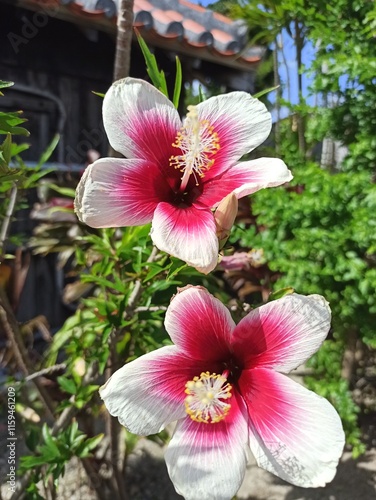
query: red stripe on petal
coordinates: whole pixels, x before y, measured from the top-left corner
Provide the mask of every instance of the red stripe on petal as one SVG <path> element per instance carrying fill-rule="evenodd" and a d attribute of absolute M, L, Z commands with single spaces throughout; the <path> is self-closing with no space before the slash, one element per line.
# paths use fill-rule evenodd
<path fill-rule="evenodd" d="M 204 182 L 220 175 L 239 160 L 243 155 L 251 151 L 262 143 L 266 139 L 270 132 L 271 128 L 271 115 L 262 103 L 245 92 L 233 92 L 226 94 L 213 97 L 199 104 L 197 109 L 200 120 L 207 120 L 209 124 L 213 127 L 213 131 L 218 135 L 220 149 L 213 157 L 214 162 L 208 173 L 204 176 Z"/>
<path fill-rule="evenodd" d="M 160 249 L 174 256 L 179 258 L 202 272 L 207 273 L 213 270 L 217 263 L 218 257 L 218 240 L 216 234 L 216 228 L 213 215 L 209 209 L 205 209 L 201 210 L 193 206 L 183 207 L 178 207 L 168 203 L 160 203 L 155 210 L 152 225 L 151 236 L 155 245 Z"/>
<path fill-rule="evenodd" d="M 118 417 L 121 424 L 135 434 L 145 435 L 157 433 L 169 423 L 185 416 L 186 415 L 184 403 L 185 397 L 185 384 L 203 371 L 217 369 L 217 365 L 190 359 L 184 355 L 174 346 L 167 346 L 140 357 L 116 371 L 100 390 L 101 396 L 110 414 Z"/>
<path fill-rule="evenodd" d="M 110 142 L 114 149 L 120 152 L 129 158 L 141 158 L 155 162 L 161 165 L 168 165 L 168 159 L 177 133 L 181 125 L 180 119 L 177 111 L 169 99 L 153 86 L 143 80 L 131 78 L 126 78 L 114 83 L 106 94 L 103 105 L 103 113 L 104 125 Z"/>
<path fill-rule="evenodd" d="M 185 353 L 195 359 L 219 361 L 224 361 L 230 358 L 229 347 L 231 335 L 235 325 L 228 310 L 219 300 L 215 298 L 206 290 L 200 287 L 189 287 L 176 295 L 171 302 L 167 310 L 165 318 L 165 327 L 174 343 Z"/>
<path fill-rule="evenodd" d="M 109 158 L 104 158 L 98 160 L 87 168 L 76 190 L 75 208 L 80 219 L 91 227 L 114 227 L 140 225 L 151 221 L 155 209 L 160 201 L 166 199 L 170 196 L 170 189 L 159 169 L 155 164 L 141 160 L 132 160 Z"/>
<path fill-rule="evenodd" d="M 239 395 L 235 393 L 231 400 L 231 410 L 225 420 L 214 424 L 206 424 L 194 422 L 188 417 L 178 422 L 176 430 L 166 452 L 166 462 L 169 474 L 177 492 L 187 500 L 228 500 L 235 495 L 243 480 L 247 461 L 248 437 L 246 408 Z"/>
<path fill-rule="evenodd" d="M 344 434 L 339 416 L 330 403 L 283 375 L 266 369 L 259 368 L 243 372 L 239 381 L 239 388 L 248 408 L 250 431 L 250 446 L 259 466 L 287 481 L 298 486 L 309 487 L 323 486 L 333 479 L 344 445 Z"/>
<path fill-rule="evenodd" d="M 324 298 L 317 295 L 307 296 L 293 294 L 264 305 L 250 312 L 235 328 L 232 343 L 235 356 L 240 360 L 242 365 L 246 367 L 264 367 L 273 368 L 278 371 L 288 372 L 302 364 L 319 349 L 329 330 L 331 316 L 329 308 Z"/>
<path fill-rule="evenodd" d="M 233 191 L 238 199 L 264 188 L 279 186 L 290 181 L 292 177 L 291 173 L 283 161 L 276 158 L 262 158 L 247 162 L 243 162 L 231 167 L 220 176 L 210 181 L 203 184 L 203 192 L 199 199 L 200 202 L 208 206 L 213 207 L 217 205 L 224 197 Z"/>

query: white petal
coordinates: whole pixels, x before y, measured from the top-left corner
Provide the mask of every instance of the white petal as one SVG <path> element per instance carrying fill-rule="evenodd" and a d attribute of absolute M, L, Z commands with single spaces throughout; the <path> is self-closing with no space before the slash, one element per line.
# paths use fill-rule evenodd
<path fill-rule="evenodd" d="M 186 415 L 184 404 L 186 382 L 198 374 L 201 367 L 190 366 L 188 360 L 181 356 L 175 346 L 166 346 L 140 357 L 117 370 L 100 390 L 100 394 L 110 414 L 118 417 L 120 423 L 133 433 L 141 435 L 146 435 L 158 433 L 168 424 Z"/>
<path fill-rule="evenodd" d="M 177 492 L 183 496 L 185 500 L 231 500 L 241 485 L 244 477 L 247 459 L 248 444 L 247 417 L 243 401 L 237 395 L 237 402 L 234 395 L 231 399 L 232 408 L 224 421 L 212 424 L 196 423 L 188 417 L 178 422 L 175 432 L 166 452 L 166 462 L 169 474 Z"/>
<path fill-rule="evenodd" d="M 234 170 L 231 169 L 228 175 L 230 177 L 244 174 L 243 184 L 235 189 L 234 192 L 238 199 L 265 188 L 276 187 L 292 180 L 293 176 L 283 161 L 277 158 L 269 158 L 265 157 L 246 162 L 244 162 L 236 166 Z M 248 179 L 246 178 L 248 173 Z"/>
<path fill-rule="evenodd" d="M 218 260 L 218 240 L 216 234 L 216 228 L 213 215 L 209 209 L 205 209 L 201 210 L 193 206 L 181 208 L 165 202 L 161 202 L 157 207 L 154 213 L 152 224 L 151 236 L 153 241 L 157 248 L 183 260 L 189 265 L 206 274 L 214 269 Z"/>
<path fill-rule="evenodd" d="M 231 354 L 229 349 L 231 336 L 235 326 L 234 322 L 229 311 L 222 302 L 217 299 L 201 286 L 190 286 L 177 293 L 171 301 L 165 316 L 165 327 L 175 345 L 192 358 L 210 361 L 217 361 L 229 358 Z"/>
<path fill-rule="evenodd" d="M 259 466 L 271 472 L 284 480 L 301 487 L 316 487 L 323 486 L 332 480 L 344 447 L 345 439 L 340 418 L 334 408 L 328 401 L 303 387 L 286 376 L 267 369 L 258 368 L 243 372 L 239 384 L 241 393 L 247 403 L 249 416 L 250 446 Z"/>
<path fill-rule="evenodd" d="M 105 129 L 112 147 L 128 158 L 140 158 L 149 159 L 158 163 L 163 160 L 168 162 L 168 157 L 171 151 L 171 145 L 175 140 L 177 132 L 181 126 L 181 121 L 176 109 L 167 97 L 150 84 L 143 80 L 132 78 L 127 78 L 114 82 L 106 94 L 103 103 L 103 117 Z"/>
<path fill-rule="evenodd" d="M 276 158 L 261 158 L 254 160 L 240 163 L 229 168 L 223 175 L 204 184 L 204 190 L 200 198 L 200 202 L 214 208 L 224 197 L 233 192 L 238 199 L 251 194 L 265 188 L 276 187 L 288 182 L 292 179 L 292 175 L 283 161 Z"/>
<path fill-rule="evenodd" d="M 151 222 L 155 208 L 161 199 L 169 193 L 169 188 L 157 166 L 144 160 L 131 160 L 112 158 L 102 158 L 87 167 L 76 189 L 75 210 L 81 221 L 92 227 L 117 227 L 139 225 Z M 149 179 L 153 179 L 152 183 Z"/>
<path fill-rule="evenodd" d="M 263 367 L 272 368 L 281 372 L 287 373 L 301 365 L 317 351 L 328 334 L 330 327 L 331 314 L 329 306 L 325 299 L 318 295 L 305 296 L 297 294 L 292 294 L 268 303 L 252 311 L 239 322 L 234 331 L 232 339 L 232 344 L 234 352 L 246 367 Z"/>
<path fill-rule="evenodd" d="M 205 176 L 205 181 L 214 175 L 218 175 L 226 170 L 245 154 L 251 151 L 263 143 L 270 133 L 272 123 L 271 116 L 267 109 L 263 103 L 246 92 L 232 92 L 227 94 L 212 97 L 205 101 L 197 105 L 197 112 L 200 120 L 208 121 L 213 128 L 214 132 L 218 135 L 219 144 L 220 148 L 213 158 L 214 162 L 213 166 Z"/>

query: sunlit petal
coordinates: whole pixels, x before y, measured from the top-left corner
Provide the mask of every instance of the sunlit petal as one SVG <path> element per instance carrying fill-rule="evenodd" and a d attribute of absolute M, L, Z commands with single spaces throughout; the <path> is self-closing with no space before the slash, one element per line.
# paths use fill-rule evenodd
<path fill-rule="evenodd" d="M 159 249 L 179 258 L 204 273 L 208 273 L 213 270 L 217 263 L 218 257 L 218 240 L 217 240 L 215 223 L 213 215 L 209 209 L 199 209 L 194 206 L 184 207 L 178 207 L 171 204 L 162 202 L 158 204 L 153 217 L 151 236 L 154 243 Z"/>
<path fill-rule="evenodd" d="M 132 160 L 109 158 L 102 158 L 87 167 L 76 190 L 75 210 L 80 220 L 92 227 L 115 227 L 141 225 L 151 221 L 156 207 L 160 199 L 166 196 L 169 188 L 161 176 L 157 166 L 144 160 Z M 149 178 L 150 182 L 145 183 L 145 178 Z M 150 180 L 154 178 L 154 183 Z"/>
<path fill-rule="evenodd" d="M 295 485 L 303 487 L 322 487 L 333 479 L 344 445 L 345 440 L 340 419 L 332 405 L 326 400 L 291 380 L 286 376 L 267 369 L 244 370 L 239 382 L 240 391 L 246 402 L 249 416 L 250 446 L 259 466 Z"/>
<path fill-rule="evenodd" d="M 185 383 L 203 370 L 207 368 L 207 364 L 203 364 L 185 357 L 173 346 L 166 346 L 140 357 L 117 370 L 100 390 L 100 394 L 110 414 L 118 417 L 120 423 L 131 432 L 140 435 L 146 435 L 158 433 L 169 423 L 186 416 L 184 402 L 185 396 Z"/>
<path fill-rule="evenodd" d="M 165 455 L 168 471 L 177 492 L 183 496 L 185 500 L 231 500 L 239 488 L 243 480 L 247 461 L 248 437 L 246 409 L 242 400 L 235 394 L 231 399 L 231 411 L 224 421 L 212 424 L 201 424 L 187 418 L 178 422 L 177 427 Z"/>
<path fill-rule="evenodd" d="M 126 78 L 113 83 L 105 96 L 103 106 L 103 117 L 105 129 L 110 143 L 114 149 L 129 158 L 141 158 L 153 161 L 159 164 L 165 162 L 168 166 L 168 159 L 172 151 L 172 144 L 181 125 L 180 119 L 176 109 L 166 96 L 150 84 L 143 80 L 132 78 Z"/>
<path fill-rule="evenodd" d="M 265 367 L 272 368 L 278 371 L 287 373 L 301 365 L 318 350 L 329 332 L 331 316 L 330 308 L 324 298 L 318 295 L 304 296 L 296 294 L 292 294 L 264 305 L 252 311 L 236 326 L 233 337 L 233 349 L 237 356 L 242 359 L 245 366 L 250 367 Z"/>
<path fill-rule="evenodd" d="M 167 310 L 165 318 L 165 327 L 173 342 L 184 352 L 195 359 L 210 360 L 219 360 L 229 356 L 229 345 L 232 332 L 235 328 L 235 324 L 227 308 L 204 288 L 191 286 L 178 293 L 172 300 Z"/>

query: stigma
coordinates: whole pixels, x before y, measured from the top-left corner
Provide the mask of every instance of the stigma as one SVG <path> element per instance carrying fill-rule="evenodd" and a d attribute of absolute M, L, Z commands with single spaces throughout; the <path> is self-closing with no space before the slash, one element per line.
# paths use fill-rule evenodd
<path fill-rule="evenodd" d="M 205 173 L 211 168 L 214 163 L 213 155 L 217 153 L 220 148 L 218 135 L 208 120 L 199 120 L 196 106 L 192 105 L 188 107 L 188 112 L 181 129 L 178 133 L 175 141 L 172 146 L 180 149 L 181 155 L 171 156 L 169 160 L 171 166 L 180 170 L 183 174 L 181 181 L 180 191 L 184 190 L 192 173 L 198 186 L 200 178 L 204 177 Z"/>
<path fill-rule="evenodd" d="M 195 376 L 193 380 L 187 382 L 185 392 L 187 395 L 185 399 L 185 405 L 186 411 L 192 420 L 203 423 L 217 423 L 224 419 L 230 410 L 231 404 L 224 402 L 231 397 L 232 386 L 227 381 L 226 376 L 207 372 L 203 372 L 199 377 Z"/>

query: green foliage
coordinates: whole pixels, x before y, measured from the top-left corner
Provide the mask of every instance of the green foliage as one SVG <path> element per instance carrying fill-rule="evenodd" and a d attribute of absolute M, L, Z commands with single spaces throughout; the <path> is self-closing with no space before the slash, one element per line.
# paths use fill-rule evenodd
<path fill-rule="evenodd" d="M 102 434 L 89 438 L 79 430 L 77 421 L 73 421 L 71 425 L 57 436 L 53 436 L 46 423 L 42 428 L 42 443 L 37 445 L 35 449 L 35 454 L 28 456 L 21 456 L 20 473 L 25 472 L 30 469 L 32 470 L 42 466 L 46 466 L 44 478 L 45 485 L 47 484 L 50 473 L 55 481 L 64 473 L 65 465 L 68 460 L 74 456 L 82 458 L 87 458 L 103 438 Z"/>
<path fill-rule="evenodd" d="M 145 60 L 148 74 L 154 86 L 163 93 L 167 97 L 169 97 L 166 79 L 163 70 L 159 70 L 155 56 L 151 52 L 147 45 L 136 29 L 137 38 Z M 181 91 L 182 81 L 182 72 L 180 60 L 176 56 L 176 75 L 174 88 L 172 101 L 175 107 L 178 108 Z"/>
<path fill-rule="evenodd" d="M 376 12 L 375 3 L 358 0 L 339 0 L 333 3 L 314 0 L 308 4 L 301 0 L 277 1 L 221 1 L 215 4 L 235 17 L 242 17 L 250 27 L 253 42 L 269 43 L 286 33 L 293 37 L 298 27 L 302 43 L 309 42 L 315 49 L 315 57 L 309 71 L 302 67 L 302 71 L 309 74 L 312 81 L 312 92 L 316 94 L 320 107 L 310 108 L 299 96 L 299 106 L 286 102 L 280 102 L 292 115 L 279 124 L 280 154 L 294 174 L 294 179 L 288 187 L 258 192 L 252 197 L 252 210 L 256 218 L 256 227 L 238 228 L 231 239 L 243 248 L 263 248 L 274 280 L 274 289 L 291 286 L 302 294 L 319 293 L 330 302 L 333 314 L 333 330 L 329 339 L 310 363 L 314 373 L 306 381 L 311 388 L 327 398 L 336 406 L 343 420 L 348 441 L 355 456 L 364 450 L 357 422 L 359 409 L 352 399 L 351 392 L 354 382 L 365 375 L 359 365 L 347 381 L 341 378 L 343 357 L 353 334 L 356 338 L 358 348 L 368 355 L 376 346 L 375 318 L 376 254 L 375 236 L 376 224 L 376 187 L 375 182 L 376 160 L 376 116 L 371 110 L 376 108 L 375 78 L 376 60 L 376 46 L 374 42 Z M 332 165 L 331 171 L 323 169 L 312 160 L 313 154 L 327 137 L 339 141 L 347 147 L 348 154 L 340 166 Z M 298 139 L 299 116 L 303 123 L 307 147 L 305 155 Z"/>
<path fill-rule="evenodd" d="M 376 108 L 375 78 L 376 70 L 376 47 L 374 41 L 375 3 L 358 0 L 339 0 L 328 5 L 316 0 L 311 3 L 314 13 L 305 19 L 309 37 L 318 47 L 311 71 L 314 76 L 313 91 L 322 95 L 329 101 L 334 102 L 329 116 L 330 120 L 327 131 L 331 136 L 340 140 L 349 147 L 349 154 L 343 166 L 347 171 L 364 170 L 374 172 L 376 168 L 376 120 L 375 113 L 369 112 Z"/>
<path fill-rule="evenodd" d="M 360 340 L 371 348 L 376 348 L 375 316 L 376 312 L 376 298 L 374 292 L 376 285 L 376 252 L 374 235 L 376 231 L 376 185 L 371 182 L 368 172 L 355 172 L 350 175 L 345 172 L 331 173 L 321 168 L 316 164 L 299 157 L 296 146 L 286 127 L 287 140 L 282 144 L 286 163 L 293 166 L 294 179 L 287 188 L 261 191 L 252 196 L 252 209 L 257 218 L 258 231 L 244 231 L 238 227 L 231 238 L 243 247 L 263 248 L 269 267 L 278 277 L 275 283 L 275 289 L 293 285 L 296 292 L 304 294 L 321 294 L 330 302 L 333 316 L 332 324 L 337 341 L 333 343 L 340 358 L 343 354 L 349 332 L 355 328 Z M 346 429 L 348 441 L 354 448 L 354 453 L 358 453 L 362 448 L 356 423 L 357 407 L 352 401 L 348 383 L 340 378 L 340 363 L 333 364 L 324 360 L 329 350 L 324 350 L 314 367 L 318 377 L 311 380 L 310 387 L 323 395 L 330 393 L 330 399 L 340 413 Z"/>
<path fill-rule="evenodd" d="M 352 448 L 352 453 L 355 458 L 365 452 L 365 446 L 361 439 L 361 433 L 357 423 L 357 417 L 359 412 L 359 408 L 354 402 L 352 398 L 348 382 L 338 376 L 342 365 L 343 343 L 339 341 L 333 341 L 327 340 L 314 357 L 307 362 L 307 367 L 314 369 L 314 375 L 305 377 L 305 383 L 307 387 L 328 400 L 334 405 L 341 416 L 344 426 L 347 442 Z"/>

